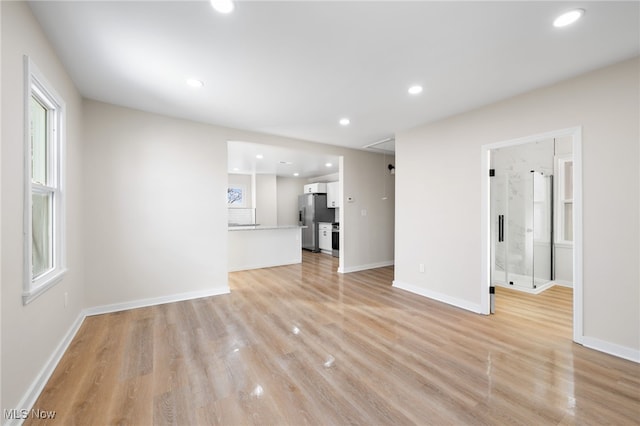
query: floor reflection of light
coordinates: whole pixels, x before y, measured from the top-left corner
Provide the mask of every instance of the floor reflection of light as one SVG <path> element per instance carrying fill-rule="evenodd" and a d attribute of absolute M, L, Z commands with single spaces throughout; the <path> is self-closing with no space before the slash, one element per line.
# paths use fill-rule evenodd
<path fill-rule="evenodd" d="M 263 395 L 264 391 L 261 385 L 257 385 L 253 390 L 251 393 L 251 395 L 256 397 L 260 397 Z"/>
<path fill-rule="evenodd" d="M 296 326 L 295 325 L 292 329 L 292 333 L 295 335 L 298 335 L 300 333 L 300 329 Z"/>
<path fill-rule="evenodd" d="M 329 355 L 329 356 L 323 365 L 324 365 L 325 368 L 329 368 L 333 366 L 335 362 L 335 358 L 333 356 Z"/>

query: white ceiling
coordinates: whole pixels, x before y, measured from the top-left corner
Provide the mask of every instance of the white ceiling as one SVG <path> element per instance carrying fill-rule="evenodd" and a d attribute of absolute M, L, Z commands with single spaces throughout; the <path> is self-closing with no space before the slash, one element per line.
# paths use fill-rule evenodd
<path fill-rule="evenodd" d="M 377 1 L 373 2 L 239 1 L 231 15 L 222 15 L 214 11 L 207 1 L 77 2 L 42 1 L 29 3 L 83 96 L 128 107 L 225 126 L 357 148 L 388 138 L 400 131 L 565 79 L 640 54 L 640 2 L 573 2 L 465 2 Z M 551 25 L 557 15 L 576 6 L 587 10 L 582 20 L 562 30 Z M 196 90 L 185 85 L 187 76 L 203 80 L 206 87 Z M 424 92 L 417 96 L 408 95 L 407 88 L 414 83 L 424 85 Z M 350 117 L 351 125 L 345 128 L 337 123 L 341 117 Z"/>
<path fill-rule="evenodd" d="M 294 177 L 294 173 L 298 173 L 300 178 L 318 177 L 338 173 L 339 169 L 339 156 L 314 154 L 303 151 L 268 145 L 239 141 L 228 141 L 228 172 L 242 174 L 271 174 L 286 177 Z"/>

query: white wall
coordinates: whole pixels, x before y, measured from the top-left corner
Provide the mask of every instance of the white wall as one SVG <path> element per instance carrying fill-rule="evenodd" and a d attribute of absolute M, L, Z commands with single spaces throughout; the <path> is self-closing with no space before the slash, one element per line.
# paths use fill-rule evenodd
<path fill-rule="evenodd" d="M 80 96 L 33 17 L 26 2 L 2 2 L 2 150 L 1 154 L 2 188 L 2 273 L 1 280 L 2 308 L 2 409 L 23 408 L 17 406 L 67 333 L 72 328 L 84 305 L 84 259 L 81 240 L 83 223 L 82 194 L 84 176 L 82 169 L 82 113 Z M 66 235 L 68 272 L 62 281 L 26 306 L 22 305 L 23 271 L 23 190 L 24 174 L 23 165 L 24 124 L 23 109 L 24 101 L 23 57 L 27 54 L 66 103 Z M 69 305 L 64 307 L 64 293 L 68 293 Z"/>
<path fill-rule="evenodd" d="M 216 139 L 209 126 L 141 112 L 92 101 L 85 101 L 85 209 L 86 215 L 85 240 L 86 266 L 90 274 L 87 280 L 87 305 L 94 306 L 149 299 L 187 293 L 219 293 L 227 291 L 227 222 L 226 199 L 227 182 L 226 159 L 226 141 Z"/>
<path fill-rule="evenodd" d="M 2 385 L 1 381 L 2 375 L 2 299 L 2 291 L 0 291 L 0 408 L 4 407 L 2 396 Z M 2 286 L 2 244 L 0 244 L 0 290 Z M 2 186 L 2 150 L 0 145 L 0 189 Z M 2 27 L 2 2 L 0 2 L 0 41 L 1 43 Z M 1 210 L 2 202 L 2 193 L 0 190 L 0 225 L 1 225 L 2 209 Z M 0 102 L 0 130 L 2 127 L 2 102 Z M 2 93 L 2 70 L 0 66 L 0 93 Z M 0 243 L 2 240 L 2 225 L 0 227 Z M 4 136 L 0 134 L 0 140 L 4 140 Z"/>
<path fill-rule="evenodd" d="M 277 213 L 278 204 L 277 183 L 275 175 L 257 174 L 256 177 L 256 223 L 263 225 L 277 225 L 278 221 L 278 211 Z"/>
<path fill-rule="evenodd" d="M 382 183 L 388 188 L 392 181 L 381 168 L 382 155 L 180 120 L 88 100 L 82 101 L 73 84 L 24 2 L 2 2 L 2 137 L 1 164 L 2 204 L 1 208 L 2 268 L 1 272 L 2 358 L 2 408 L 16 408 L 36 396 L 46 368 L 55 364 L 55 358 L 81 317 L 83 308 L 115 308 L 178 297 L 217 293 L 227 290 L 227 140 L 243 140 L 341 156 L 343 191 L 357 200 L 343 209 L 343 236 L 349 242 L 341 252 L 341 265 L 347 271 L 393 263 L 393 186 L 385 203 L 379 202 Z M 67 239 L 67 264 L 69 271 L 63 281 L 26 306 L 22 305 L 23 140 L 23 54 L 29 54 L 67 104 L 67 111 Z M 360 211 L 368 210 L 367 220 L 361 220 Z M 70 303 L 64 307 L 65 293 Z"/>
<path fill-rule="evenodd" d="M 343 182 L 345 194 L 353 196 L 355 201 L 346 205 L 341 235 L 347 242 L 342 244 L 343 268 L 345 272 L 393 263 L 394 207 L 392 178 L 383 164 L 389 157 L 367 152 L 191 122 L 92 101 L 85 101 L 86 189 L 85 197 L 87 224 L 85 233 L 87 269 L 92 275 L 87 281 L 87 306 L 97 306 L 192 292 L 221 291 L 226 288 L 227 240 L 227 216 L 226 193 L 228 178 L 226 164 L 226 144 L 228 140 L 241 140 L 300 149 L 312 152 L 343 156 Z M 388 199 L 381 200 L 384 191 Z"/>
<path fill-rule="evenodd" d="M 408 284 L 418 291 L 470 308 L 479 307 L 481 291 L 481 145 L 489 144 L 576 126 L 582 126 L 583 155 L 584 299 L 584 336 L 591 341 L 615 351 L 637 354 L 640 349 L 640 252 L 639 167 L 640 61 L 636 58 L 564 82 L 396 135 L 396 176 L 397 204 L 396 233 L 396 282 Z M 425 273 L 418 272 L 420 262 L 426 265 Z"/>
<path fill-rule="evenodd" d="M 277 177 L 277 221 L 278 225 L 298 225 L 298 196 L 302 194 L 304 189 L 305 180 L 300 178 L 281 177 Z"/>
<path fill-rule="evenodd" d="M 569 287 L 573 287 L 573 248 L 570 246 L 556 245 L 555 250 L 555 282 L 563 286 Z"/>
<path fill-rule="evenodd" d="M 395 158 L 378 154 L 362 153 L 362 157 L 356 156 L 344 156 L 341 180 L 343 186 L 340 192 L 342 196 L 340 226 L 340 253 L 346 252 L 350 261 L 345 264 L 344 268 L 345 272 L 356 270 L 359 265 L 372 265 L 388 256 L 393 260 L 394 252 L 386 246 L 386 242 L 394 240 L 394 228 L 387 225 L 394 222 L 395 202 L 394 175 L 390 174 L 387 168 L 387 163 L 395 163 Z M 392 262 L 379 262 L 379 264 L 392 264 Z M 359 245 L 354 245 L 351 241 L 357 241 Z M 354 202 L 345 201 L 350 197 Z"/>

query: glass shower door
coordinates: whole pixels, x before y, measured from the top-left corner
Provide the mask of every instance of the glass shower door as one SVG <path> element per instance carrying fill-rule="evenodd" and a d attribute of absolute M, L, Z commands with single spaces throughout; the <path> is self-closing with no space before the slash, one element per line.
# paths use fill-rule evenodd
<path fill-rule="evenodd" d="M 553 175 L 545 175 L 540 172 L 532 173 L 533 181 L 533 195 L 532 200 L 533 222 L 533 288 L 546 283 L 553 279 L 553 246 L 552 242 L 553 238 Z"/>
<path fill-rule="evenodd" d="M 533 226 L 533 215 L 531 203 L 533 196 L 533 176 L 529 173 L 523 174 L 516 172 L 508 174 L 508 189 L 506 222 L 507 260 L 507 284 L 528 289 L 533 289 L 533 254 L 534 249 Z"/>
<path fill-rule="evenodd" d="M 506 214 L 507 196 L 507 180 L 506 176 L 496 176 L 490 178 L 490 185 L 491 201 L 490 206 L 491 210 L 490 214 L 491 220 L 491 263 L 492 267 L 491 274 L 491 279 L 492 283 L 507 284 L 507 273 L 506 266 L 507 260 L 505 224 L 504 219 Z"/>
<path fill-rule="evenodd" d="M 513 172 L 491 178 L 491 232 L 492 262 L 491 279 L 493 283 L 504 284 L 531 291 L 553 279 L 553 210 L 553 176 L 534 171 L 525 173 Z"/>

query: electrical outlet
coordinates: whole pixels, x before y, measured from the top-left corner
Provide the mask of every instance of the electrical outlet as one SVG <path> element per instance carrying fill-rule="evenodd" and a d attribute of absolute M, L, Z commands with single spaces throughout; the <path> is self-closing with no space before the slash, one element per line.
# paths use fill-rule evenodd
<path fill-rule="evenodd" d="M 419 271 L 420 273 L 424 273 L 425 271 L 425 265 L 422 263 L 420 263 L 419 266 Z"/>
<path fill-rule="evenodd" d="M 362 209 L 361 212 L 361 216 L 367 216 L 367 211 L 366 209 Z"/>

